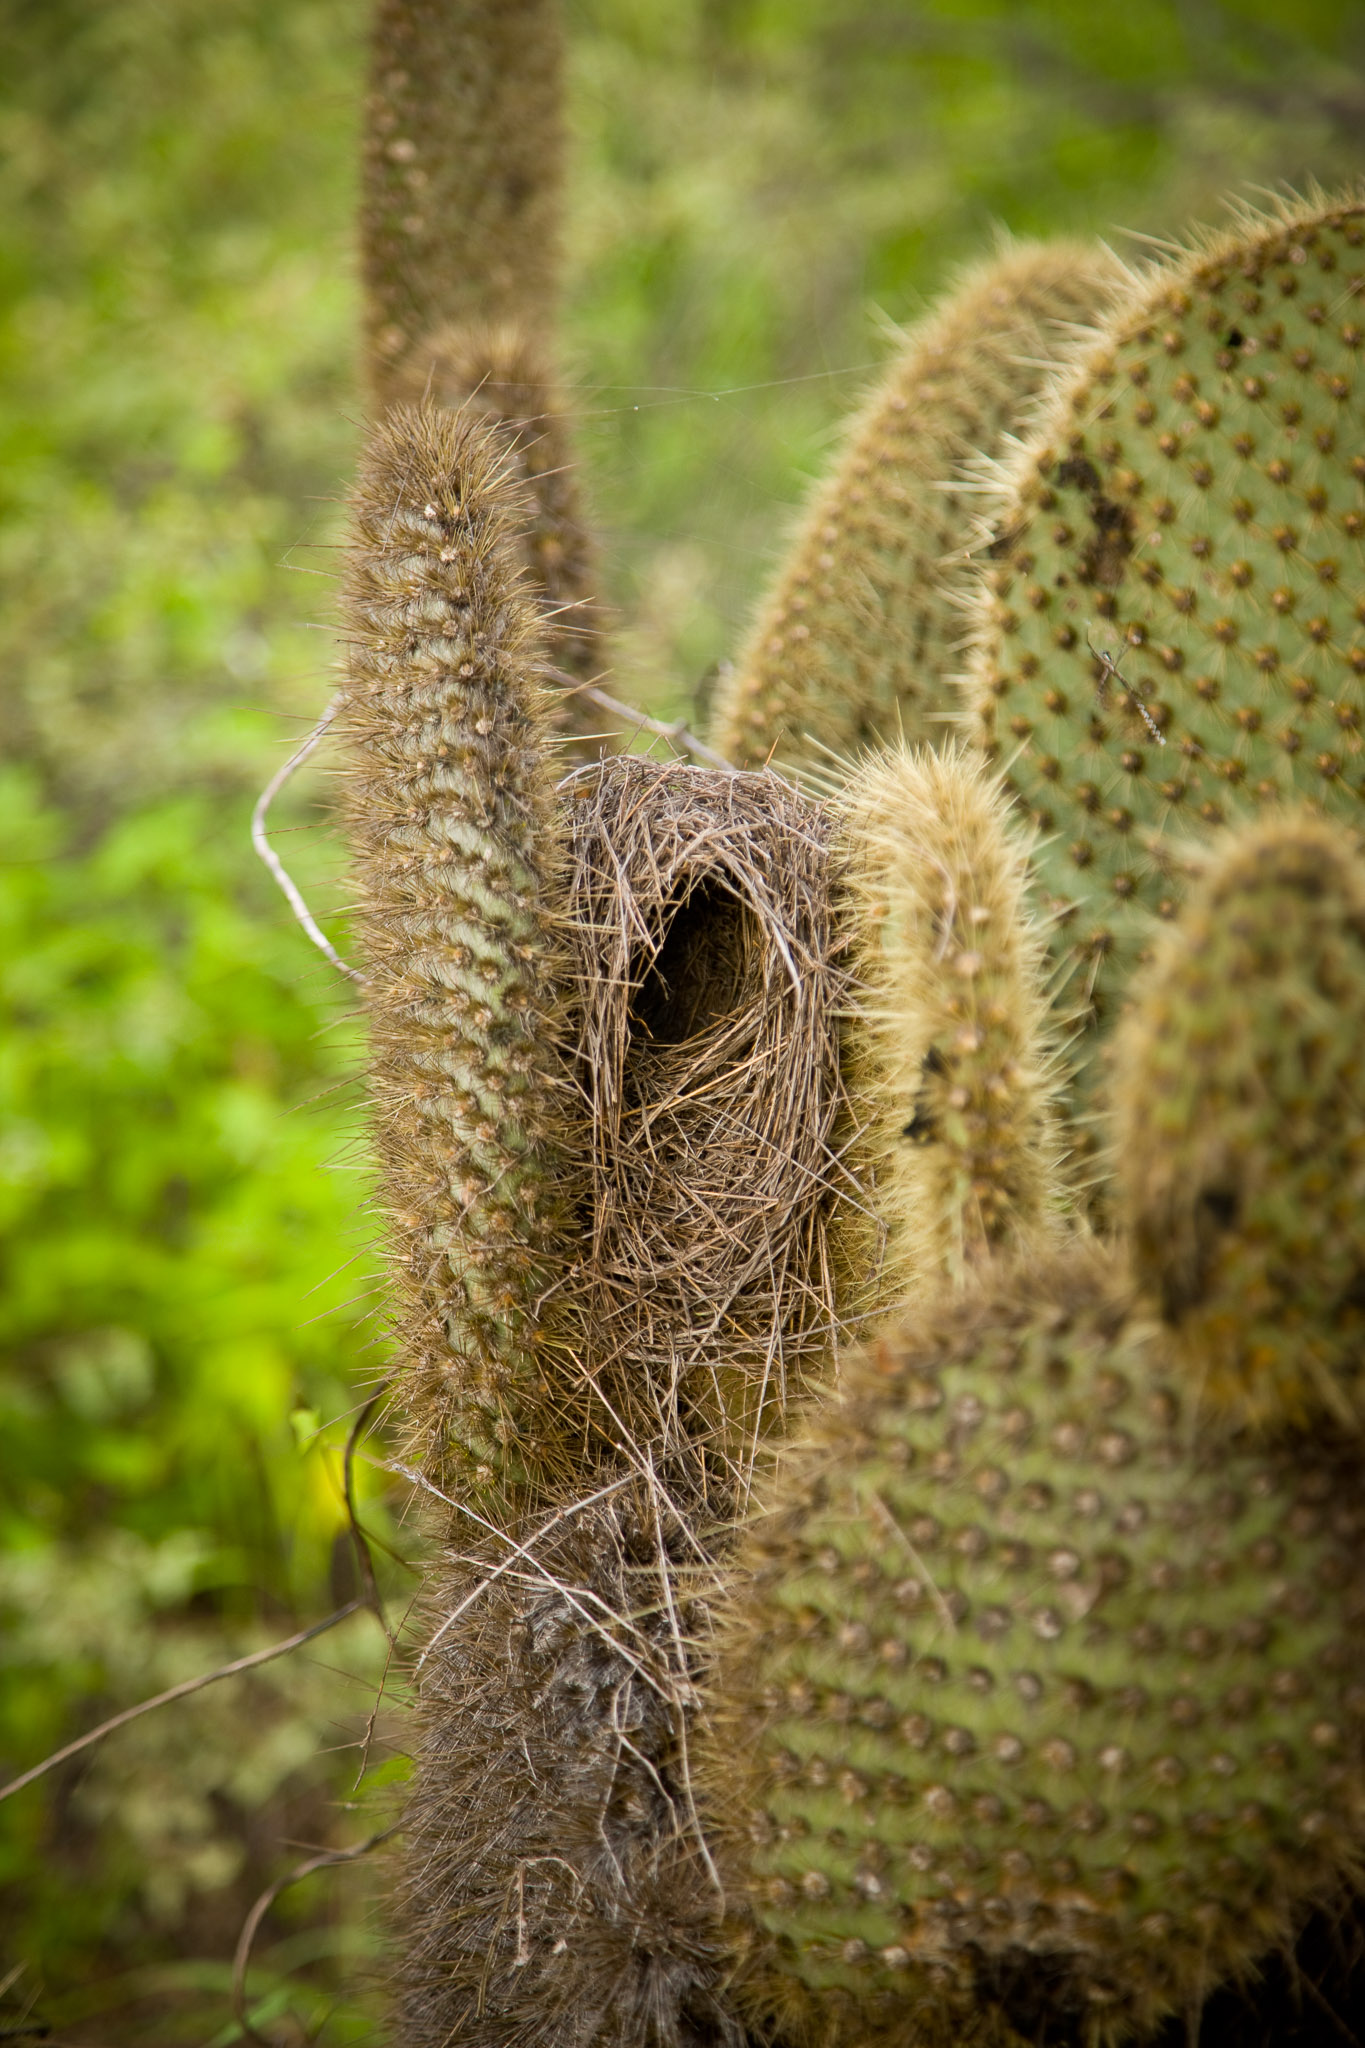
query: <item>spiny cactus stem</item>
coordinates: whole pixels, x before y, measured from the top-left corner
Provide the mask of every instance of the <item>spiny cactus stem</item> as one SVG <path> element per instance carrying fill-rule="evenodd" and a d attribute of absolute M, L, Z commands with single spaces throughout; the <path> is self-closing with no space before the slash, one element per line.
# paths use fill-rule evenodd
<path fill-rule="evenodd" d="M 360 894 L 358 926 L 368 957 L 377 1135 L 405 1298 L 400 1398 L 411 1418 L 418 1460 L 442 1485 L 450 1456 L 461 1457 L 478 1485 L 537 1484 L 560 1430 L 573 1427 L 546 1378 L 543 1305 L 553 1285 L 557 1187 L 553 1131 L 562 1126 L 569 1092 L 556 1062 L 553 921 L 558 849 L 545 773 L 539 623 L 515 562 L 516 505 L 499 448 L 485 425 L 431 408 L 397 408 L 373 435 L 356 495 L 356 531 L 346 595 L 351 655 L 345 721 L 355 760 L 350 795 Z"/>

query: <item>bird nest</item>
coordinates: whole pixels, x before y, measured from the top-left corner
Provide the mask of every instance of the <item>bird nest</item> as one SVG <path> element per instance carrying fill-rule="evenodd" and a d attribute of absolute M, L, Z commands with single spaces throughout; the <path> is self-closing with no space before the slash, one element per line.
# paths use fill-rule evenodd
<path fill-rule="evenodd" d="M 775 774 L 727 772 L 621 756 L 573 773 L 562 786 L 571 842 L 569 934 L 576 988 L 573 1067 L 584 1110 L 590 1199 L 568 1288 L 593 1392 L 616 1443 L 675 1470 L 680 1456 L 709 1493 L 718 1484 L 730 1504 L 747 1489 L 755 1449 L 831 1349 L 837 1308 L 828 1237 L 830 1213 L 844 1183 L 834 1144 L 841 1113 L 837 1025 L 847 992 L 831 901 L 831 817 Z"/>

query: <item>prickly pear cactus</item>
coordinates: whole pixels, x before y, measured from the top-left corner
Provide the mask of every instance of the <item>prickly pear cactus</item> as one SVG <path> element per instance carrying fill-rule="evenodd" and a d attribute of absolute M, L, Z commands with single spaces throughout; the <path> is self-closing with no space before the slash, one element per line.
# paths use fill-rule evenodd
<path fill-rule="evenodd" d="M 907 2016 L 922 2008 L 948 2026 L 994 2011 L 1029 2033 L 1046 2008 L 1098 2041 L 1196 2008 L 1213 1983 L 1247 1978 L 1265 1952 L 1292 1942 L 1311 1908 L 1351 1879 L 1365 1822 L 1365 1478 L 1358 1435 L 1319 1421 L 1311 1433 L 1232 1430 L 1206 1402 L 1199 1353 L 1148 1310 L 1123 1252 L 1077 1242 L 1046 1260 L 1005 1263 L 964 1293 L 931 1295 L 851 1373 L 842 1402 L 818 1418 L 749 1536 L 716 1687 L 721 1769 L 749 1764 L 747 1826 L 731 1829 L 731 1861 L 761 1931 L 750 1962 L 759 2006 L 780 2012 L 793 1982 L 839 2040 L 906 2039 Z M 1359 966 L 1360 890 L 1347 844 L 1312 827 L 1275 824 L 1234 841 L 1204 879 L 1132 1028 L 1145 1046 L 1158 1040 L 1211 948 L 1239 965 L 1244 1054 L 1235 1073 L 1268 1076 L 1275 1146 L 1360 1146 L 1365 1103 L 1313 1049 L 1361 1035 Z M 1198 1305 L 1207 1328 L 1238 1324 L 1248 1373 L 1283 1355 L 1285 1326 L 1335 1359 L 1356 1346 L 1357 1312 L 1341 1297 L 1337 1239 L 1305 1227 L 1294 1174 L 1277 1203 L 1248 1154 L 1246 1092 L 1214 1081 L 1199 1141 L 1249 1194 L 1242 1254 L 1205 1262 Z M 1180 1122 L 1161 1113 L 1118 1169 L 1147 1234 L 1140 1270 L 1160 1256 L 1160 1154 L 1191 1167 Z M 1278 1293 L 1246 1284 L 1292 1259 L 1304 1269 Z M 1177 1017 L 1176 1037 L 1194 1044 L 1199 1028 Z M 1167 1254 L 1181 1257 L 1178 1214 Z M 1292 894 L 1310 914 L 1284 918 Z M 1316 903 L 1306 856 L 1319 860 Z"/>
<path fill-rule="evenodd" d="M 846 451 L 803 518 L 786 563 L 717 698 L 712 742 L 739 765 L 760 765 L 776 751 L 779 762 L 827 767 L 831 751 L 851 759 L 859 747 L 899 739 L 936 745 L 943 735 L 940 677 L 956 663 L 962 627 L 958 603 L 965 581 L 961 560 L 975 500 L 956 489 L 965 461 L 997 450 L 1046 379 L 1047 365 L 1067 346 L 1072 323 L 1094 320 L 1122 277 L 1118 263 L 1098 246 L 1062 242 L 1009 247 L 973 269 L 916 330 L 850 429 Z"/>
<path fill-rule="evenodd" d="M 1040 908 L 1055 921 L 1051 951 L 1086 1030 L 1112 1017 L 1157 918 L 1169 917 L 1182 891 L 1165 847 L 1298 796 L 1352 822 L 1361 815 L 1365 776 L 1365 481 L 1360 354 L 1365 327 L 1365 197 L 1315 198 L 1241 221 L 1139 282 L 1076 368 L 1058 382 L 1044 417 L 1004 473 L 976 615 L 970 687 L 973 726 L 1043 835 L 1035 861 Z"/>
<path fill-rule="evenodd" d="M 891 748 L 871 759 L 844 792 L 845 865 L 858 1000 L 846 1032 L 843 1062 L 856 1129 L 847 1156 L 866 1200 L 845 1203 L 837 1218 L 837 1244 L 851 1316 L 875 1316 L 946 1274 L 959 1279 L 990 1252 L 1044 1235 L 1066 1205 L 1054 1096 L 1057 1059 L 1043 974 L 1044 941 L 1029 916 L 1027 840 L 1012 828 L 995 778 L 979 759 L 952 749 L 940 755 Z"/>
<path fill-rule="evenodd" d="M 1115 1050 L 1116 1153 L 1123 1167 L 1124 1215 L 1136 1269 L 1177 1342 L 1187 1385 L 1201 1407 L 1260 1425 L 1304 1422 L 1325 1411 L 1347 1424 L 1361 1421 L 1360 1364 L 1365 1355 L 1365 1072 L 1365 882 L 1358 851 L 1340 832 L 1299 814 L 1264 828 L 1216 868 L 1157 957 Z"/>
<path fill-rule="evenodd" d="M 987 1290 L 927 1303 L 898 1339 L 875 1349 L 809 1450 L 793 1458 L 778 1509 L 748 1539 L 752 1573 L 721 1668 L 716 1717 L 727 1730 L 726 1771 L 750 1759 L 749 1826 L 731 1851 L 766 1942 L 755 1962 L 758 1997 L 780 2012 L 783 1977 L 792 1976 L 845 2041 L 898 2037 L 917 2007 L 956 2017 L 997 2006 L 1023 2030 L 1049 2004 L 1094 2035 L 1149 2027 L 1292 1938 L 1309 1906 L 1351 1871 L 1365 1822 L 1365 1513 L 1359 1457 L 1326 1445 L 1261 1448 L 1197 1434 L 1183 1373 L 1158 1329 L 1129 1312 L 1123 1267 L 1097 1253 L 994 1275 Z"/>

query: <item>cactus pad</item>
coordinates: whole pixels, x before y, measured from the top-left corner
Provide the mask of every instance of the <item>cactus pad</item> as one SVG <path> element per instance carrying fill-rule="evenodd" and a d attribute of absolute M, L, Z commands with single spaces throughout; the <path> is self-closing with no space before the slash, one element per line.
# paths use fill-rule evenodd
<path fill-rule="evenodd" d="M 845 1205 L 841 1220 L 853 1292 L 864 1306 L 904 1301 L 945 1273 L 958 1277 L 985 1254 L 1042 1229 L 1062 1198 L 1051 1094 L 1053 1058 L 1042 973 L 1043 943 L 1029 921 L 1027 847 L 1014 832 L 994 779 L 979 760 L 951 749 L 942 755 L 891 750 L 871 760 L 844 794 L 858 1002 L 845 1050 L 845 1071 L 859 1131 L 849 1157 L 867 1193 L 866 1206 Z"/>
<path fill-rule="evenodd" d="M 1365 328 L 1365 197 L 1314 200 L 1245 220 L 1139 284 L 1072 375 L 1059 383 L 1050 412 L 1010 466 L 989 552 L 994 559 L 977 607 L 971 693 L 977 726 L 1045 837 L 1036 861 L 1040 899 L 1057 920 L 1053 947 L 1075 1005 L 1092 1026 L 1111 1014 L 1158 917 L 1172 913 L 1181 884 L 1162 848 L 1172 835 L 1206 834 L 1237 817 L 1297 795 L 1351 821 L 1365 810 L 1365 467 L 1361 346 Z"/>
<path fill-rule="evenodd" d="M 824 762 L 830 749 L 847 754 L 877 738 L 936 743 L 947 703 L 941 679 L 954 665 L 963 627 L 956 599 L 963 567 L 944 563 L 966 544 L 973 500 L 952 489 L 966 459 L 994 449 L 1045 380 L 1047 366 L 1068 339 L 1068 324 L 1095 318 L 1121 273 L 1100 247 L 1060 242 L 1011 248 L 971 270 L 955 292 L 917 328 L 850 430 L 846 452 L 805 515 L 781 578 L 765 602 L 717 703 L 713 742 L 740 765 L 763 763 L 777 747 L 780 760 Z"/>
<path fill-rule="evenodd" d="M 1114 2037 L 1196 2006 L 1216 1981 L 1245 1976 L 1356 1863 L 1365 1815 L 1365 1513 L 1360 1462 L 1348 1439 L 1260 1452 L 1244 1440 L 1194 1439 L 1165 1338 L 1129 1309 L 1126 1274 L 1107 1257 L 1077 1250 L 1042 1272 L 1004 1271 L 987 1290 L 933 1300 L 893 1343 L 874 1349 L 813 1445 L 793 1456 L 773 1514 L 747 1538 L 751 1580 L 739 1602 L 721 1672 L 736 1754 L 751 1757 L 750 1832 L 731 1848 L 767 1941 L 766 1968 L 800 1983 L 840 2040 L 909 2039 L 917 2005 L 940 2014 L 1017 2009 L 1038 1992 L 1091 2038 Z"/>
<path fill-rule="evenodd" d="M 1189 1388 L 1215 1407 L 1256 1423 L 1299 1422 L 1325 1408 L 1347 1422 L 1360 1411 L 1359 1362 L 1365 1351 L 1365 929 L 1365 887 L 1357 852 L 1341 830 L 1302 816 L 1276 820 L 1238 836 L 1210 865 L 1148 976 L 1116 1047 L 1117 1134 L 1135 1268 L 1157 1299 L 1185 1357 Z"/>

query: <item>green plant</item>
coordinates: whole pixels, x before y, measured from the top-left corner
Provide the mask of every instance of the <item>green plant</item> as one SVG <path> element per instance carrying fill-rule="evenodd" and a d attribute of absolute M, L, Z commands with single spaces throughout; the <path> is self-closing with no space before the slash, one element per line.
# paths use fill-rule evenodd
<path fill-rule="evenodd" d="M 783 766 L 853 759 L 859 749 L 896 740 L 933 745 L 941 737 L 939 683 L 961 639 L 960 598 L 969 581 L 964 556 L 973 500 L 961 490 L 963 464 L 994 454 L 1034 399 L 1075 323 L 1092 320 L 1123 273 L 1106 250 L 1075 242 L 1009 248 L 973 268 L 939 307 L 907 337 L 886 377 L 849 428 L 846 450 L 805 513 L 783 569 L 718 693 L 712 723 L 713 743 L 738 765 L 757 765 L 776 753 Z"/>
<path fill-rule="evenodd" d="M 854 1199 L 889 1239 L 880 1261 L 856 1215 L 835 1258 L 850 1276 L 839 1311 L 866 1324 L 911 1294 L 911 1323 L 853 1371 L 820 1448 L 784 1452 L 794 1503 L 772 1533 L 738 1537 L 753 1579 L 709 1692 L 713 1799 L 741 1759 L 755 1763 L 749 1812 L 777 1848 L 732 1856 L 741 1891 L 729 1931 L 692 1769 L 706 1603 L 734 1580 L 734 1488 L 705 1483 L 709 1433 L 688 1447 L 609 1407 L 616 1437 L 578 1421 L 579 1393 L 603 1400 L 592 1331 L 566 1324 L 589 1192 L 551 1165 L 551 1104 L 604 1049 L 582 1025 L 558 1046 L 534 1017 L 593 1015 L 591 978 L 571 987 L 549 918 L 575 799 L 545 793 L 529 696 L 542 657 L 510 561 L 529 511 L 495 461 L 500 432 L 432 409 L 391 411 L 375 432 L 358 496 L 351 585 L 352 707 L 363 767 L 353 803 L 374 962 L 381 1141 L 419 1311 L 399 1389 L 444 1517 L 403 1901 L 406 2038 L 425 2044 L 468 2029 L 547 2041 L 564 2027 L 619 2041 L 736 2037 L 748 1999 L 781 2031 L 831 2027 L 841 2038 L 1040 2022 L 1049 2010 L 1088 2033 L 1150 2027 L 1250 1969 L 1349 1877 L 1365 1768 L 1354 1732 L 1354 1518 L 1303 1523 L 1307 1500 L 1339 1500 L 1357 1471 L 1350 1443 L 1231 1439 L 1182 1408 L 1171 1386 L 1182 1344 L 1200 1362 L 1199 1328 L 1156 1329 L 1133 1291 L 1166 1241 L 1138 1227 L 1139 1257 L 1061 1237 L 1069 1198 L 1050 1099 L 1058 1058 L 1042 992 L 1041 951 L 1072 913 L 1044 895 L 1052 842 L 1017 843 L 982 767 L 961 754 L 871 766 L 847 803 L 848 931 L 867 987 L 845 1051 Z M 899 609 L 873 624 L 863 594 L 888 572 L 935 614 L 920 647 L 943 710 L 947 607 L 982 576 L 925 559 L 939 465 L 964 453 L 951 431 L 905 462 L 869 526 L 858 510 L 859 468 L 940 330 L 915 342 L 817 514 L 831 646 L 866 633 L 854 682 L 815 663 L 788 689 L 743 678 L 722 707 L 753 748 L 847 715 L 866 729 L 916 687 Z M 1087 412 L 1097 364 L 1153 300 L 1191 312 L 1179 265 L 1136 277 L 1111 307 L 1111 264 L 1009 260 L 980 285 L 1011 339 L 981 356 L 1002 378 L 1040 276 L 1092 305 L 1098 328 L 1064 356 L 1039 417 Z M 1329 1373 L 1354 1347 L 1352 1274 L 1314 1238 L 1301 1284 L 1246 1303 L 1251 1353 L 1308 1326 Z M 652 952 L 624 968 L 641 1043 L 674 1017 L 685 1044 L 743 1013 L 716 1009 L 717 970 L 694 933 L 652 994 L 668 950 L 646 924 Z M 1113 588 L 1135 543 L 1079 443 L 1020 463 L 1092 490 L 1090 541 L 1038 591 L 1034 612 L 1074 608 L 1073 586 Z M 1356 247 L 1358 206 L 1308 204 L 1221 244 L 1221 265 L 1254 269 L 1267 234 L 1288 266 L 1316 234 Z M 1312 980 L 1314 932 L 1287 944 L 1279 1010 L 1253 943 L 1249 1070 L 1274 1056 Z M 989 634 L 1017 630 L 1004 578 L 1032 571 L 1018 521 L 981 534 L 994 601 L 974 658 L 997 699 L 1009 688 Z M 1279 1798 L 1189 1809 L 1184 1782 L 1249 1773 L 1257 1757 L 1286 1776 Z M 1295 1143 L 1312 1145 L 1351 1105 L 1350 1071 L 1329 1074 Z M 1268 1204 L 1247 1233 L 1268 1272 L 1305 1236 L 1274 1235 L 1294 1206 Z M 981 1430 L 970 1521 L 945 1530 L 929 1499 L 956 1500 L 966 1441 Z M 969 1792 L 911 1759 L 941 1732 L 947 1758 L 988 1758 Z M 1281 905 L 1219 871 L 1232 931 Z M 1216 1325 L 1248 1268 L 1233 1255 L 1201 1272 Z M 919 1622 L 951 1635 L 976 1615 L 972 1662 L 924 1653 Z M 1349 969 L 1333 983 L 1333 1046 L 1352 1042 L 1356 985 Z M 1186 1582 L 1231 1527 L 1246 1544 L 1192 1593 Z M 1322 918 L 1334 935 L 1357 916 L 1346 864 Z M 697 880 L 686 876 L 656 910 L 684 930 Z M 451 1442 L 474 1464 L 476 1493 L 449 1498 Z M 954 1693 L 947 1732 L 912 1702 L 938 1684 Z M 1007 1679 L 1038 1714 L 1024 1739 L 1003 1703 Z M 1162 714 L 1128 691 L 1121 704 L 1163 746 Z M 1083 1705 L 1096 1707 L 1093 1755 L 1064 1731 Z M 1161 988 L 1188 984 L 1194 918 Z M 1112 1471 L 1145 1489 L 1115 1506 L 1095 1482 Z M 516 1445 L 546 1458 L 523 1504 Z M 919 1538 L 948 1546 L 950 1578 L 921 1563 Z M 1046 1787 L 1074 1772 L 1079 1797 L 1060 1813 Z M 1119 659 L 1091 650 L 1098 682 L 1122 684 Z M 1271 1098 L 1261 1141 L 1283 1138 L 1284 1104 Z M 512 1106 L 502 1080 L 518 1047 L 523 1086 Z M 626 1334 L 615 1368 L 650 1375 Z M 1287 1578 L 1268 1608 L 1263 1574 L 1279 1560 Z M 1168 1749 L 1166 1722 L 1186 1730 L 1189 1762 Z M 440 1068 L 429 1113 L 412 1081 Z M 488 1123 L 488 1155 L 469 1145 L 470 1119 Z M 1015 1662 L 1026 1625 L 1041 1668 Z M 728 1986 L 727 1937 L 747 1952 Z M 1151 1073 L 1151 1025 L 1132 1063 Z M 1009 1570 L 1025 1590 L 990 1600 Z M 1075 1670 L 1077 1635 L 1099 1678 Z M 1014 1769 L 1020 1808 L 997 1788 Z"/>
<path fill-rule="evenodd" d="M 372 1085 L 394 1260 L 405 1279 L 400 1401 L 415 1430 L 415 1452 L 437 1485 L 515 1490 L 547 1451 L 546 1432 L 572 1431 L 572 1415 L 556 1415 L 541 1308 L 551 1284 L 557 1235 L 555 1134 L 566 1104 L 550 1041 L 559 994 L 552 920 L 560 865 L 545 769 L 537 615 L 517 583 L 513 503 L 490 430 L 430 408 L 395 412 L 371 441 L 358 491 L 353 565 L 346 596 L 351 657 L 346 723 L 355 768 L 348 798 L 361 887 L 359 929 L 367 963 Z M 529 1402 L 541 1409 L 540 1426 L 525 1430 Z"/>
<path fill-rule="evenodd" d="M 1310 1432 L 1238 1429 L 1243 1413 L 1265 1422 L 1344 1408 L 1334 1383 L 1360 1353 L 1329 1166 L 1360 1154 L 1365 1102 L 1348 1071 L 1365 1022 L 1362 879 L 1348 841 L 1324 827 L 1290 819 L 1231 836 L 1172 930 L 1127 1031 L 1128 1092 L 1115 1155 L 1122 1206 L 1136 1221 L 1136 1253 L 1075 1243 L 1045 1259 L 989 1264 L 965 1291 L 924 1290 L 906 1321 L 847 1375 L 841 1400 L 812 1424 L 743 1543 L 715 1681 L 715 1762 L 733 1874 L 762 1931 L 748 1965 L 759 2007 L 789 2023 L 805 1999 L 841 2040 L 933 2038 L 986 2017 L 1027 2036 L 1049 2010 L 1090 2038 L 1122 2037 L 1196 2008 L 1213 1983 L 1251 1979 L 1264 1953 L 1292 1944 L 1310 1908 L 1354 1880 L 1365 1801 L 1365 1665 L 1361 1654 L 1359 1434 L 1322 1421 Z M 1164 1316 L 1152 1316 L 1145 1280 L 1163 1289 Z M 744 1764 L 749 1792 L 736 1814 L 735 1767 Z"/>
<path fill-rule="evenodd" d="M 1060 1222 L 1068 1205 L 1054 1097 L 1059 1054 L 1047 1007 L 1041 940 L 1028 912 L 1029 848 L 1010 826 L 995 778 L 985 764 L 955 749 L 939 755 L 890 749 L 870 759 L 841 794 L 857 1007 L 846 1028 L 842 1059 L 855 1127 L 847 1158 L 867 1202 L 843 1204 L 837 1234 L 849 1310 L 875 1315 L 947 1274 L 959 1280 L 988 1253 L 1043 1236 Z"/>
<path fill-rule="evenodd" d="M 429 0 L 382 0 L 373 16 L 360 218 L 367 381 L 373 407 L 431 399 L 452 409 L 471 408 L 498 425 L 505 458 L 519 474 L 534 510 L 518 521 L 519 544 L 549 626 L 548 658 L 557 666 L 559 684 L 586 683 L 603 665 L 593 552 L 580 508 L 567 416 L 547 343 L 558 311 L 564 141 L 563 30 L 556 0 L 467 0 L 459 6 L 433 6 Z M 559 730 L 589 732 L 596 721 L 585 699 L 569 697 L 556 705 Z"/>
<path fill-rule="evenodd" d="M 1158 918 L 1169 916 L 1183 891 L 1170 843 L 1300 797 L 1351 823 L 1359 817 L 1365 665 L 1365 465 L 1358 434 L 1365 204 L 1357 191 L 1336 200 L 1314 195 L 1241 220 L 1139 279 L 1069 375 L 1062 376 L 1039 423 L 1006 466 L 992 519 L 992 565 L 976 597 L 969 700 L 975 726 L 1042 835 L 1034 864 L 1053 957 L 1085 1034 L 1083 1099 L 1094 1098 L 1096 1033 L 1111 1021 Z"/>
<path fill-rule="evenodd" d="M 1176 939 L 1158 950 L 1136 1008 L 1116 1041 L 1114 1149 L 1122 1168 L 1121 1221 L 1131 1244 L 1135 1274 L 1162 1311 L 1198 1407 L 1258 1426 L 1305 1425 L 1326 1414 L 1347 1425 L 1360 1421 L 1362 1162 L 1359 996 L 1365 929 L 1358 846 L 1322 821 L 1295 815 L 1263 829 L 1220 860 L 1179 921 Z"/>

